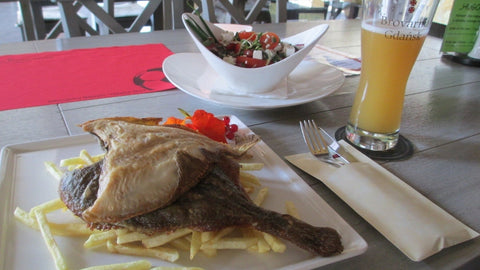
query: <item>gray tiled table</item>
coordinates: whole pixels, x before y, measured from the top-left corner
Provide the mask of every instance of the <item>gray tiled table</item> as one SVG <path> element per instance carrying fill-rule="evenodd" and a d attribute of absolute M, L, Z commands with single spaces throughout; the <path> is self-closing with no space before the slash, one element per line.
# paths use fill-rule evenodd
<path fill-rule="evenodd" d="M 415 153 L 411 159 L 381 164 L 444 209 L 475 230 L 480 230 L 480 69 L 442 61 L 439 52 L 441 39 L 428 37 L 415 66 L 408 84 L 401 133 L 415 144 Z M 281 109 L 251 111 L 227 108 L 202 101 L 177 90 L 140 95 L 69 103 L 5 111 L 0 111 L 0 146 L 82 133 L 76 125 L 90 119 L 120 115 L 126 115 L 140 117 L 177 115 L 177 106 L 191 112 L 200 107 L 216 114 L 232 114 L 237 116 L 265 141 L 278 155 L 283 156 L 307 151 L 298 129 L 298 121 L 307 118 L 313 118 L 331 134 L 346 122 L 359 77 L 349 77 L 339 90 L 330 96 L 307 104 Z M 362 255 L 325 267 L 325 269 L 451 269 L 474 264 L 479 270 L 480 238 L 449 248 L 421 262 L 412 262 L 324 185 L 306 174 L 294 168 L 296 172 L 322 196 L 369 244 L 368 250 Z M 184 29 L 146 33 L 133 33 L 96 37 L 84 37 L 59 40 L 38 41 L 0 45 L 0 55 L 119 45 L 138 44 L 162 42 L 174 52 L 192 52 L 197 51 Z M 328 21 L 331 27 L 319 44 L 360 56 L 360 26 L 357 20 L 344 21 Z M 286 24 L 254 25 L 256 30 L 270 30 L 285 36 L 313 26 L 316 22 L 302 23 L 290 22 Z"/>

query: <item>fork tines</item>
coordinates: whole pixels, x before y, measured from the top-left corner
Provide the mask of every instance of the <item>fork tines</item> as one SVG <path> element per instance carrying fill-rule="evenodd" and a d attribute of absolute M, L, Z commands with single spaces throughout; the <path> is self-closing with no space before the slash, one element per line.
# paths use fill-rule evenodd
<path fill-rule="evenodd" d="M 308 147 L 310 151 L 313 155 L 321 155 L 328 154 L 327 144 L 321 133 L 319 129 L 313 120 L 305 120 L 300 122 L 300 126 L 301 130 L 304 140 Z"/>

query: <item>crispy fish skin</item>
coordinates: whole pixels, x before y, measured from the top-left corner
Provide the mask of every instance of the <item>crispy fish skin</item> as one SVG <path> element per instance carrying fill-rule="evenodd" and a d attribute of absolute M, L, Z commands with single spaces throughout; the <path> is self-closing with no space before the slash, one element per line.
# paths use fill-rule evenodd
<path fill-rule="evenodd" d="M 176 202 L 164 208 L 153 211 L 149 213 L 126 220 L 116 225 L 147 234 L 172 231 L 183 228 L 189 228 L 196 231 L 219 231 L 225 228 L 234 226 L 239 227 L 252 227 L 258 230 L 286 240 L 311 253 L 327 257 L 341 253 L 343 249 L 340 236 L 336 230 L 328 227 L 317 227 L 313 226 L 286 214 L 282 214 L 256 206 L 240 185 L 237 176 L 229 168 L 236 167 L 234 163 L 217 164 L 209 174 L 203 180 L 190 190 L 178 198 Z"/>
<path fill-rule="evenodd" d="M 97 229 L 123 228 L 148 234 L 173 231 L 183 228 L 188 228 L 198 231 L 219 231 L 230 226 L 245 227 L 253 227 L 258 230 L 289 241 L 313 254 L 327 257 L 339 254 L 343 251 L 343 247 L 340 236 L 336 230 L 328 227 L 314 227 L 289 215 L 284 215 L 256 206 L 250 199 L 238 182 L 238 163 L 228 161 L 216 164 L 209 174 L 193 188 L 183 194 L 171 205 L 114 224 L 106 223 L 92 223 L 88 226 Z M 94 189 L 98 186 L 98 174 L 92 174 L 87 172 L 99 170 L 97 164 L 81 169 L 84 173 L 76 172 L 70 172 L 66 180 L 62 182 L 62 187 L 66 190 L 74 189 L 70 193 L 95 195 Z M 74 209 L 78 215 L 93 202 L 93 198 L 86 197 L 71 201 L 66 205 L 70 209 Z M 87 175 L 93 178 L 86 181 L 75 176 L 75 173 L 79 176 Z M 90 188 L 94 192 L 84 192 Z"/>
<path fill-rule="evenodd" d="M 155 120 L 149 119 L 146 123 L 136 118 L 122 117 L 118 118 L 106 118 L 89 121 L 81 125 L 84 130 L 97 136 L 107 151 L 102 166 L 97 197 L 93 205 L 82 213 L 84 220 L 96 223 L 114 223 L 155 210 L 170 204 L 205 177 L 218 159 L 239 157 L 243 152 L 223 143 L 216 142 L 201 134 L 176 126 L 167 126 L 155 125 Z"/>
<path fill-rule="evenodd" d="M 101 172 L 103 160 L 80 169 L 76 169 L 71 171 L 67 171 L 62 179 L 61 179 L 59 187 L 59 193 L 60 199 L 64 202 L 68 209 L 81 218 L 83 212 L 94 203 L 97 197 L 99 179 Z"/>

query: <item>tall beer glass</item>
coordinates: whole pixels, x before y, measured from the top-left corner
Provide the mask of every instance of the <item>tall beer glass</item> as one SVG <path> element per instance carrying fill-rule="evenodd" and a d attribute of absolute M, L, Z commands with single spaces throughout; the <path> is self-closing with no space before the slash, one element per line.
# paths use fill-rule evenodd
<path fill-rule="evenodd" d="M 346 129 L 346 137 L 354 144 L 365 149 L 377 151 L 383 151 L 394 147 L 398 140 L 405 90 L 409 75 L 429 30 L 439 0 L 364 0 L 361 39 L 362 68 L 359 85 Z"/>

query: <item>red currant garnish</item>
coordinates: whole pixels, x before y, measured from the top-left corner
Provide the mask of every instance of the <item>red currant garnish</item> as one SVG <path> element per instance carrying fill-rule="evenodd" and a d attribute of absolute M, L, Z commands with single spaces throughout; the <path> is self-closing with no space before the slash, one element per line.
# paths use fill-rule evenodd
<path fill-rule="evenodd" d="M 226 138 L 230 140 L 234 139 L 234 133 L 228 132 L 227 132 L 225 136 L 226 136 Z"/>
<path fill-rule="evenodd" d="M 230 122 L 230 118 L 227 116 L 226 115 L 223 119 L 224 122 L 226 126 L 228 126 Z"/>
<path fill-rule="evenodd" d="M 223 119 L 225 126 L 225 134 L 226 138 L 231 140 L 234 139 L 235 135 L 235 131 L 236 133 L 238 130 L 238 125 L 234 124 L 230 124 L 230 118 L 226 116 Z"/>
<path fill-rule="evenodd" d="M 232 132 L 237 132 L 238 130 L 238 126 L 235 124 L 231 124 L 233 125 L 229 125 L 229 130 Z"/>

